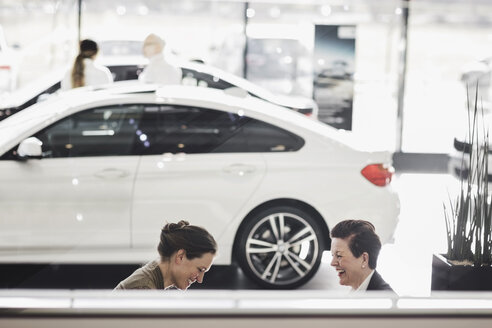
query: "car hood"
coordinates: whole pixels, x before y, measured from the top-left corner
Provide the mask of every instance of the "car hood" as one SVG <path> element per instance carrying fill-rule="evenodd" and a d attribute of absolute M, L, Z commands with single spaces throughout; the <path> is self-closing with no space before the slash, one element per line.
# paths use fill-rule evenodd
<path fill-rule="evenodd" d="M 272 94 L 272 99 L 275 99 L 275 103 L 282 106 L 286 107 L 297 108 L 317 108 L 317 106 L 316 102 L 312 99 L 306 97 L 298 96 L 294 96 L 280 95 Z"/>
<path fill-rule="evenodd" d="M 219 77 L 225 81 L 245 90 L 258 97 L 273 103 L 284 107 L 297 108 L 317 108 L 316 103 L 311 99 L 306 97 L 281 95 L 275 94 L 243 78 L 227 72 L 215 67 L 198 63 L 185 61 L 171 57 L 169 62 L 179 67 L 205 73 Z"/>
<path fill-rule="evenodd" d="M 36 96 L 42 93 L 48 89 L 61 81 L 64 75 L 65 69 L 59 69 L 38 79 L 37 79 L 23 87 L 5 96 L 4 98 L 0 99 L 0 111 L 12 108 L 16 108 L 29 101 L 33 98 L 33 95 Z"/>
<path fill-rule="evenodd" d="M 35 112 L 31 111 L 36 109 L 37 105 L 34 105 L 26 109 L 1 121 L 0 122 L 0 155 L 14 146 L 11 142 L 19 136 L 25 138 L 29 137 L 29 132 L 34 128 L 48 121 L 52 122 L 57 116 L 53 116 L 53 114 L 48 112 Z M 29 112 L 30 115 L 24 115 Z"/>

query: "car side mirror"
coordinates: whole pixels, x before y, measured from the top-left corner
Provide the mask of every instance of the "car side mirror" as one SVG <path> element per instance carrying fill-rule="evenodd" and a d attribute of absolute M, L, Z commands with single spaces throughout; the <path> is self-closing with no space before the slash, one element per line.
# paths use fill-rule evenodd
<path fill-rule="evenodd" d="M 19 145 L 18 150 L 17 148 L 17 153 L 20 159 L 24 159 L 35 158 L 40 159 L 42 156 L 42 141 L 35 137 L 31 137 L 22 141 Z"/>

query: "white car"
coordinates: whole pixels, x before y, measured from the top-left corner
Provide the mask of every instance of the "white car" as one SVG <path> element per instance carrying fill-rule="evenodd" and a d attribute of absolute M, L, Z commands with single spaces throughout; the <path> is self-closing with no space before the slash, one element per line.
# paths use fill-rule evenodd
<path fill-rule="evenodd" d="M 0 262 L 99 263 L 141 263 L 155 257 L 160 230 L 165 223 L 185 219 L 210 231 L 218 242 L 219 252 L 214 264 L 227 265 L 236 260 L 248 276 L 266 288 L 292 288 L 307 282 L 319 268 L 322 251 L 330 247 L 329 229 L 342 219 L 352 218 L 367 219 L 374 223 L 383 242 L 391 242 L 399 214 L 399 198 L 390 185 L 392 170 L 390 153 L 363 151 L 344 141 L 344 133 L 300 114 L 250 96 L 240 97 L 227 90 L 180 86 L 159 87 L 140 84 L 117 83 L 109 88 L 81 88 L 32 106 L 0 122 Z"/>
<path fill-rule="evenodd" d="M 243 90 L 253 96 L 300 113 L 317 120 L 319 108 L 313 99 L 304 97 L 279 95 L 274 94 L 263 88 L 256 85 L 245 79 L 226 72 L 212 66 L 191 62 L 181 61 L 177 61 L 176 65 L 182 68 L 183 76 L 183 84 L 191 86 L 196 86 L 212 88 L 221 90 L 236 87 Z M 24 109 L 41 100 L 48 98 L 52 94 L 57 92 L 60 88 L 60 82 L 66 70 L 58 70 L 49 75 L 45 76 L 38 80 L 23 88 L 18 90 L 5 99 L 0 99 L 0 120 L 4 119 L 9 116 Z M 135 56 L 130 59 L 121 57 L 117 58 L 107 56 L 102 58 L 102 63 L 109 68 L 115 81 L 119 81 L 136 80 L 146 64 L 145 58 L 137 59 Z"/>

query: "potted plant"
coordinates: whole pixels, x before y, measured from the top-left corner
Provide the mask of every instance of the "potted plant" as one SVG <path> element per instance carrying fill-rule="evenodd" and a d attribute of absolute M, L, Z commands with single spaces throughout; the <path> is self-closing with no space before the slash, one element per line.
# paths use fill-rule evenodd
<path fill-rule="evenodd" d="M 449 206 L 444 205 L 448 247 L 446 254 L 437 254 L 433 255 L 431 290 L 492 290 L 492 212 L 491 195 L 489 191 L 489 176 L 488 172 L 489 140 L 488 130 L 483 122 L 483 109 L 478 111 L 478 88 L 476 89 L 474 105 L 468 111 L 468 134 L 461 160 L 460 187 L 459 193 L 453 200 L 450 196 Z"/>

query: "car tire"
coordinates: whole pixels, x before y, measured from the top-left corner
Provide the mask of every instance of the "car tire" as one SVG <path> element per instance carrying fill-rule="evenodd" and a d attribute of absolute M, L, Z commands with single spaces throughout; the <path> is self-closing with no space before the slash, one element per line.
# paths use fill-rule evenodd
<path fill-rule="evenodd" d="M 295 288 L 305 283 L 313 277 L 319 267 L 324 246 L 324 238 L 321 234 L 321 230 L 313 216 L 304 210 L 289 206 L 276 206 L 257 213 L 249 217 L 239 233 L 236 251 L 236 258 L 245 275 L 263 287 L 274 289 L 290 289 Z"/>

